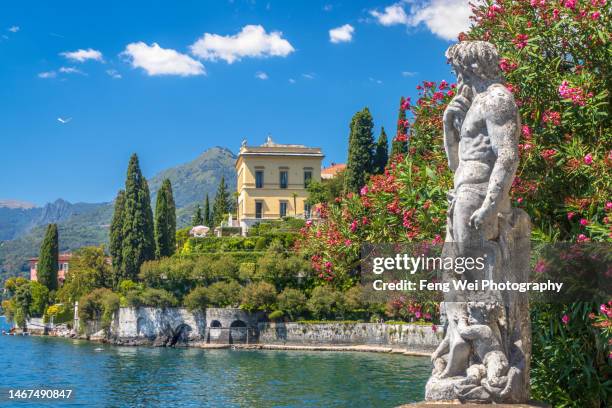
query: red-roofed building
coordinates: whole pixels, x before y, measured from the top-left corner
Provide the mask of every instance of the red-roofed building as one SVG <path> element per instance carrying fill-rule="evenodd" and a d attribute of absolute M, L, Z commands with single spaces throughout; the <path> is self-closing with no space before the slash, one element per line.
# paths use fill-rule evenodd
<path fill-rule="evenodd" d="M 321 172 L 321 179 L 326 180 L 333 179 L 338 173 L 346 169 L 346 164 L 340 164 L 332 163 L 331 166 L 322 169 Z"/>
<path fill-rule="evenodd" d="M 60 285 L 64 282 L 67 273 L 69 269 L 69 262 L 72 257 L 72 253 L 65 253 L 59 255 L 58 260 L 58 281 Z M 30 280 L 37 281 L 37 271 L 39 258 L 29 258 L 30 270 Z"/>

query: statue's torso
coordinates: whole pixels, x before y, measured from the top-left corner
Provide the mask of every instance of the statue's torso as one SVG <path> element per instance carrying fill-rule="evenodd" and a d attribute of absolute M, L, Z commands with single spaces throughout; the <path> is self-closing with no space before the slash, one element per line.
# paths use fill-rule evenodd
<path fill-rule="evenodd" d="M 474 99 L 463 121 L 460 133 L 459 150 L 459 165 L 455 173 L 455 189 L 465 184 L 476 186 L 480 185 L 486 189 L 497 156 L 493 147 L 487 130 L 486 121 L 487 114 L 486 105 L 490 90 L 477 95 Z"/>

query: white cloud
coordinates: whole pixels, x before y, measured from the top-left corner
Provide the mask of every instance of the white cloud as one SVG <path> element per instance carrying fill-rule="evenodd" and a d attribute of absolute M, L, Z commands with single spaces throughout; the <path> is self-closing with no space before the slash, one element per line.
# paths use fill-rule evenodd
<path fill-rule="evenodd" d="M 282 38 L 282 33 L 278 31 L 267 33 L 262 25 L 245 25 L 238 34 L 225 36 L 216 34 L 206 33 L 190 47 L 192 54 L 197 57 L 207 60 L 215 61 L 221 59 L 230 64 L 245 57 L 258 57 L 262 58 L 275 56 L 284 57 L 295 51 L 292 45 L 286 39 Z"/>
<path fill-rule="evenodd" d="M 46 79 L 55 78 L 57 75 L 55 71 L 49 71 L 45 72 L 42 72 L 37 75 L 39 78 Z"/>
<path fill-rule="evenodd" d="M 418 72 L 408 71 L 404 71 L 400 74 L 405 77 L 412 77 L 418 74 Z"/>
<path fill-rule="evenodd" d="M 257 72 L 255 75 L 256 78 L 262 80 L 267 80 L 269 78 L 267 74 L 268 73 L 263 72 L 259 71 L 261 72 Z"/>
<path fill-rule="evenodd" d="M 323 7 L 323 11 L 328 12 L 332 11 L 333 9 L 333 5 L 331 4 L 325 4 Z"/>
<path fill-rule="evenodd" d="M 422 23 L 435 35 L 446 40 L 455 40 L 460 32 L 465 31 L 470 27 L 470 17 L 472 13 L 468 2 L 464 0 L 433 0 L 417 5 L 413 5 L 411 11 L 411 25 L 415 26 Z"/>
<path fill-rule="evenodd" d="M 371 77 L 369 77 L 369 81 L 377 84 L 382 84 L 383 82 L 382 80 Z"/>
<path fill-rule="evenodd" d="M 121 79 L 122 77 L 122 76 L 117 70 L 113 69 L 108 69 L 110 70 L 106 70 L 106 73 L 111 77 L 114 79 Z"/>
<path fill-rule="evenodd" d="M 86 50 L 84 49 L 80 49 L 75 51 L 69 52 L 63 52 L 59 54 L 70 60 L 76 61 L 81 63 L 89 60 L 93 60 L 103 62 L 103 54 L 99 51 L 90 48 Z"/>
<path fill-rule="evenodd" d="M 303 78 L 311 80 L 315 78 L 315 74 L 313 73 L 303 73 L 302 76 Z"/>
<path fill-rule="evenodd" d="M 121 55 L 128 57 L 133 68 L 141 68 L 145 70 L 149 76 L 164 75 L 176 75 L 183 76 L 202 75 L 206 74 L 204 66 L 200 62 L 193 59 L 187 55 L 180 53 L 173 49 L 165 49 L 160 47 L 156 42 L 149 46 L 143 42 L 129 43 Z"/>
<path fill-rule="evenodd" d="M 401 24 L 408 24 L 409 20 L 408 16 L 405 11 L 401 3 L 397 3 L 392 5 L 385 7 L 384 11 L 380 12 L 377 10 L 371 10 L 370 14 L 377 19 L 378 23 L 385 26 L 389 26 Z"/>
<path fill-rule="evenodd" d="M 330 40 L 333 43 L 350 42 L 352 39 L 355 30 L 354 27 L 349 24 L 346 24 L 339 27 L 329 30 L 329 34 Z"/>
<path fill-rule="evenodd" d="M 12 27 L 8 28 L 8 31 L 13 33 L 17 33 L 20 29 L 20 27 L 18 26 L 10 26 Z"/>
<path fill-rule="evenodd" d="M 71 74 L 84 74 L 83 72 L 75 67 L 60 67 L 59 70 L 60 73 Z"/>
<path fill-rule="evenodd" d="M 472 14 L 468 1 L 464 0 L 404 0 L 385 7 L 383 12 L 376 10 L 370 10 L 369 14 L 376 18 L 377 22 L 384 26 L 401 25 L 405 25 L 409 27 L 414 27 L 424 24 L 430 32 L 439 37 L 446 40 L 452 40 L 456 39 L 459 33 L 468 29 L 470 25 L 469 19 Z"/>
<path fill-rule="evenodd" d="M 289 78 L 288 81 L 289 83 L 294 84 L 296 83 L 296 80 L 292 78 Z"/>

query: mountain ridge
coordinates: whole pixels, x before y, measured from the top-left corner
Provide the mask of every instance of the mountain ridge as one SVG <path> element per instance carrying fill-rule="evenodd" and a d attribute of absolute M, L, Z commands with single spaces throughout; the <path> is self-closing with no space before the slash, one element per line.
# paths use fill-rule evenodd
<path fill-rule="evenodd" d="M 0 206 L 0 282 L 9 276 L 25 273 L 26 260 L 37 255 L 47 224 L 57 222 L 59 229 L 61 251 L 70 251 L 82 246 L 108 244 L 108 231 L 114 207 L 113 202 L 95 203 L 72 203 L 60 198 L 41 207 L 24 208 L 23 206 Z M 209 198 L 213 200 L 220 178 L 224 176 L 229 189 L 235 189 L 236 181 L 234 167 L 236 156 L 229 148 L 215 146 L 207 149 L 191 161 L 160 171 L 148 180 L 154 209 L 157 190 L 165 178 L 170 178 L 177 207 L 177 225 L 183 226 L 188 224 L 193 210 L 197 204 L 203 205 L 204 197 L 209 193 Z M 0 202 L 27 203 L 19 200 L 8 199 Z"/>

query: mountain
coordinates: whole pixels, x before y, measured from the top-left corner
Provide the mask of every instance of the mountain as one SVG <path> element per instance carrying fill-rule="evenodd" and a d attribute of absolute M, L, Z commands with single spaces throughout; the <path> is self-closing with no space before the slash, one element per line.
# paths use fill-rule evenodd
<path fill-rule="evenodd" d="M 15 200 L 0 200 L 0 283 L 8 276 L 26 273 L 27 267 L 26 259 L 37 256 L 48 223 L 57 223 L 59 228 L 60 251 L 69 251 L 83 246 L 104 244 L 108 244 L 108 233 L 114 203 L 72 203 L 59 199 L 40 208 Z M 234 166 L 236 156 L 228 149 L 221 147 L 214 147 L 205 151 L 193 161 L 161 171 L 149 180 L 153 207 L 155 202 L 157 191 L 165 178 L 171 179 L 174 196 L 177 207 L 177 225 L 181 227 L 189 224 L 193 210 L 197 204 L 203 205 L 204 196 L 208 193 L 211 200 L 223 175 L 230 190 L 235 189 L 236 181 Z"/>

